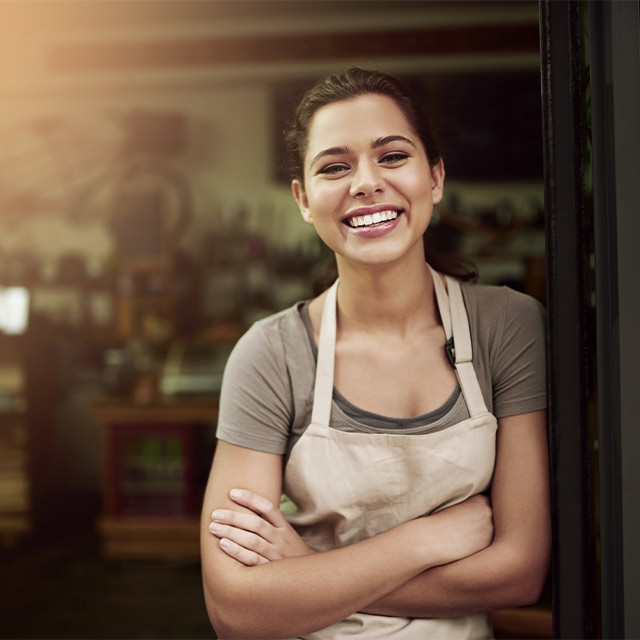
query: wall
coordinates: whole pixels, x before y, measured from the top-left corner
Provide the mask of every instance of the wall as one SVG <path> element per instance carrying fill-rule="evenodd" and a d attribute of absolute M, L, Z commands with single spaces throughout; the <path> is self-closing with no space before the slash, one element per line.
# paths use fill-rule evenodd
<path fill-rule="evenodd" d="M 180 243 L 196 256 L 201 250 L 202 237 L 225 226 L 243 225 L 279 247 L 312 250 L 316 243 L 313 229 L 302 222 L 288 188 L 273 181 L 272 83 L 312 77 L 352 64 L 370 65 L 394 73 L 515 69 L 538 69 L 538 51 L 488 51 L 478 54 L 441 48 L 431 52 L 397 54 L 404 30 L 414 28 L 435 29 L 458 25 L 537 24 L 537 2 L 382 2 L 247 1 L 57 2 L 4 2 L 0 4 L 0 187 L 0 285 L 11 280 L 12 256 L 18 253 L 36 254 L 44 280 L 54 275 L 62 256 L 74 252 L 87 260 L 92 275 L 109 268 L 114 256 L 114 243 L 108 226 L 115 212 L 112 196 L 115 182 L 131 155 L 122 150 L 126 141 L 124 118 L 134 110 L 182 114 L 186 123 L 186 146 L 166 159 L 166 164 L 186 180 L 193 200 L 193 217 Z M 328 55 L 303 59 L 254 60 L 223 65 L 148 61 L 147 65 L 116 64 L 118 51 L 129 46 L 193 41 L 199 38 L 283 36 L 308 35 L 323 34 L 329 43 L 333 34 L 358 34 L 383 31 L 390 35 L 376 57 Z M 66 487 L 98 487 L 99 452 L 98 431 L 91 427 L 87 408 L 101 381 L 90 379 L 75 385 L 57 415 L 59 467 Z M 514 202 L 514 210 L 525 217 L 542 203 L 542 181 L 468 183 L 448 176 L 446 193 L 455 194 L 460 207 L 490 208 L 502 200 Z M 93 54 L 103 45 L 113 57 L 111 67 L 88 62 L 87 67 L 63 72 L 51 68 L 61 47 L 74 47 L 80 68 L 84 53 Z M 541 254 L 540 233 L 533 242 L 521 235 L 524 250 Z M 506 265 L 487 262 L 482 271 L 490 277 Z"/>
<path fill-rule="evenodd" d="M 109 189 L 103 177 L 115 174 L 124 133 L 117 120 L 133 109 L 180 112 L 187 118 L 188 142 L 185 150 L 170 160 L 188 180 L 194 200 L 194 223 L 183 243 L 194 248 L 205 229 L 214 229 L 239 206 L 247 210 L 247 227 L 258 230 L 272 242 L 292 247 L 312 242 L 310 228 L 301 223 L 287 188 L 272 182 L 272 157 L 270 85 L 274 80 L 313 76 L 352 62 L 369 63 L 393 72 L 452 69 L 538 68 L 536 53 L 486 54 L 479 56 L 441 54 L 370 59 L 297 61 L 201 66 L 194 65 L 107 69 L 62 74 L 50 70 L 57 47 L 69 45 L 105 44 L 116 49 L 120 44 L 225 35 L 328 33 L 473 23 L 536 23 L 538 6 L 531 2 L 496 3 L 436 2 L 360 2 L 332 3 L 330 13 L 321 2 L 244 2 L 92 3 L 90 9 L 80 3 L 55 2 L 55 9 L 45 3 L 3 3 L 4 16 L 0 62 L 2 114 L 0 162 L 0 213 L 5 231 L 0 237 L 0 251 L 35 250 L 52 262 L 71 248 L 92 257 L 96 270 L 111 257 L 113 243 L 103 224 L 109 213 Z M 470 202 L 514 197 L 529 201 L 542 198 L 541 184 L 453 185 L 460 198 Z M 33 133 L 34 121 L 59 117 L 64 123 L 49 137 Z M 71 199 L 95 182 L 102 184 L 74 215 L 69 212 Z"/>

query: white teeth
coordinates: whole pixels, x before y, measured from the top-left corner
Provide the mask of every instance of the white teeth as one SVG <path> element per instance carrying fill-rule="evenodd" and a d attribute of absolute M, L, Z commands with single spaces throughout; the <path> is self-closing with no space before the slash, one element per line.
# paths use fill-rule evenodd
<path fill-rule="evenodd" d="M 348 221 L 351 227 L 369 226 L 383 222 L 393 220 L 397 218 L 398 214 L 397 210 L 387 210 L 389 211 L 376 212 L 371 215 L 357 216 L 351 217 Z"/>

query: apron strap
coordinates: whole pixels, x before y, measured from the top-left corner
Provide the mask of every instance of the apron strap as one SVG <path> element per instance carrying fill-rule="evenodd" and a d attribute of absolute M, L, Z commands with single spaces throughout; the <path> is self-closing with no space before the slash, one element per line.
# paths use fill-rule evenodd
<path fill-rule="evenodd" d="M 439 311 L 443 325 L 447 341 L 452 338 L 452 323 L 450 309 L 449 299 L 443 283 L 439 274 L 428 264 L 431 273 Z"/>
<path fill-rule="evenodd" d="M 430 266 L 439 310 L 447 340 L 453 338 L 455 359 L 455 369 L 461 389 L 471 417 L 486 413 L 487 409 L 472 361 L 472 348 L 468 318 L 459 283 L 456 279 L 446 276 L 448 294 L 438 274 Z M 329 427 L 333 394 L 335 349 L 337 322 L 337 289 L 339 281 L 337 279 L 328 290 L 324 305 L 318 343 L 318 353 L 312 413 L 312 424 Z"/>
<path fill-rule="evenodd" d="M 472 348 L 468 318 L 462 295 L 459 280 L 446 276 L 447 287 L 449 295 L 449 305 L 451 314 L 454 345 L 455 363 L 456 371 L 465 400 L 471 417 L 486 413 L 487 409 L 473 365 Z"/>
<path fill-rule="evenodd" d="M 336 323 L 337 309 L 336 300 L 337 296 L 338 278 L 329 289 L 324 304 L 318 343 L 318 358 L 316 368 L 312 414 L 312 424 L 328 427 L 330 418 L 334 381 L 334 368 L 336 333 Z"/>

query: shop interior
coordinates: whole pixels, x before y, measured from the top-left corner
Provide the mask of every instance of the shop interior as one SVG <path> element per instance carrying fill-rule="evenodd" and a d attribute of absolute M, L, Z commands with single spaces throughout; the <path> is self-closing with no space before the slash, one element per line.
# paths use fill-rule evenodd
<path fill-rule="evenodd" d="M 319 75 L 355 64 L 401 75 L 429 100 L 441 139 L 447 175 L 444 201 L 437 209 L 430 233 L 440 248 L 475 263 L 482 283 L 505 284 L 545 301 L 545 252 L 538 21 L 537 2 L 310 1 L 107 2 L 4 2 L 0 8 L 0 105 L 0 423 L 0 555 L 2 559 L 1 636 L 17 638 L 212 638 L 201 592 L 197 537 L 200 503 L 214 449 L 218 397 L 225 361 L 236 340 L 254 321 L 322 290 L 331 256 L 299 214 L 289 191 L 281 135 L 297 98 Z M 495 620 L 498 637 L 551 637 L 549 595 L 533 610 L 499 612 Z"/>

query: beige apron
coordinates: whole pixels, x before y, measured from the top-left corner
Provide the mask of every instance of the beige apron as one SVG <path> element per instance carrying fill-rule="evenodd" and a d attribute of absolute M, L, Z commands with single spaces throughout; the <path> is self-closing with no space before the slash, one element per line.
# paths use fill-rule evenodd
<path fill-rule="evenodd" d="M 397 433 L 355 433 L 340 431 L 330 427 L 336 330 L 336 301 L 337 281 L 330 289 L 325 302 L 320 333 L 311 424 L 294 446 L 285 469 L 284 490 L 298 508 L 288 519 L 308 544 L 319 552 L 342 547 L 370 537 L 404 522 L 457 503 L 488 488 L 494 468 L 497 419 L 487 411 L 473 366 L 469 326 L 459 283 L 447 276 L 448 295 L 439 276 L 432 270 L 437 300 L 447 340 L 453 335 L 455 346 L 455 367 L 461 389 L 471 417 L 455 425 L 421 435 Z M 352 637 L 418 640 L 423 638 L 464 639 L 487 638 L 493 636 L 485 614 L 451 618 L 406 618 L 356 613 L 322 630 L 306 635 L 306 639 L 335 639 Z"/>

